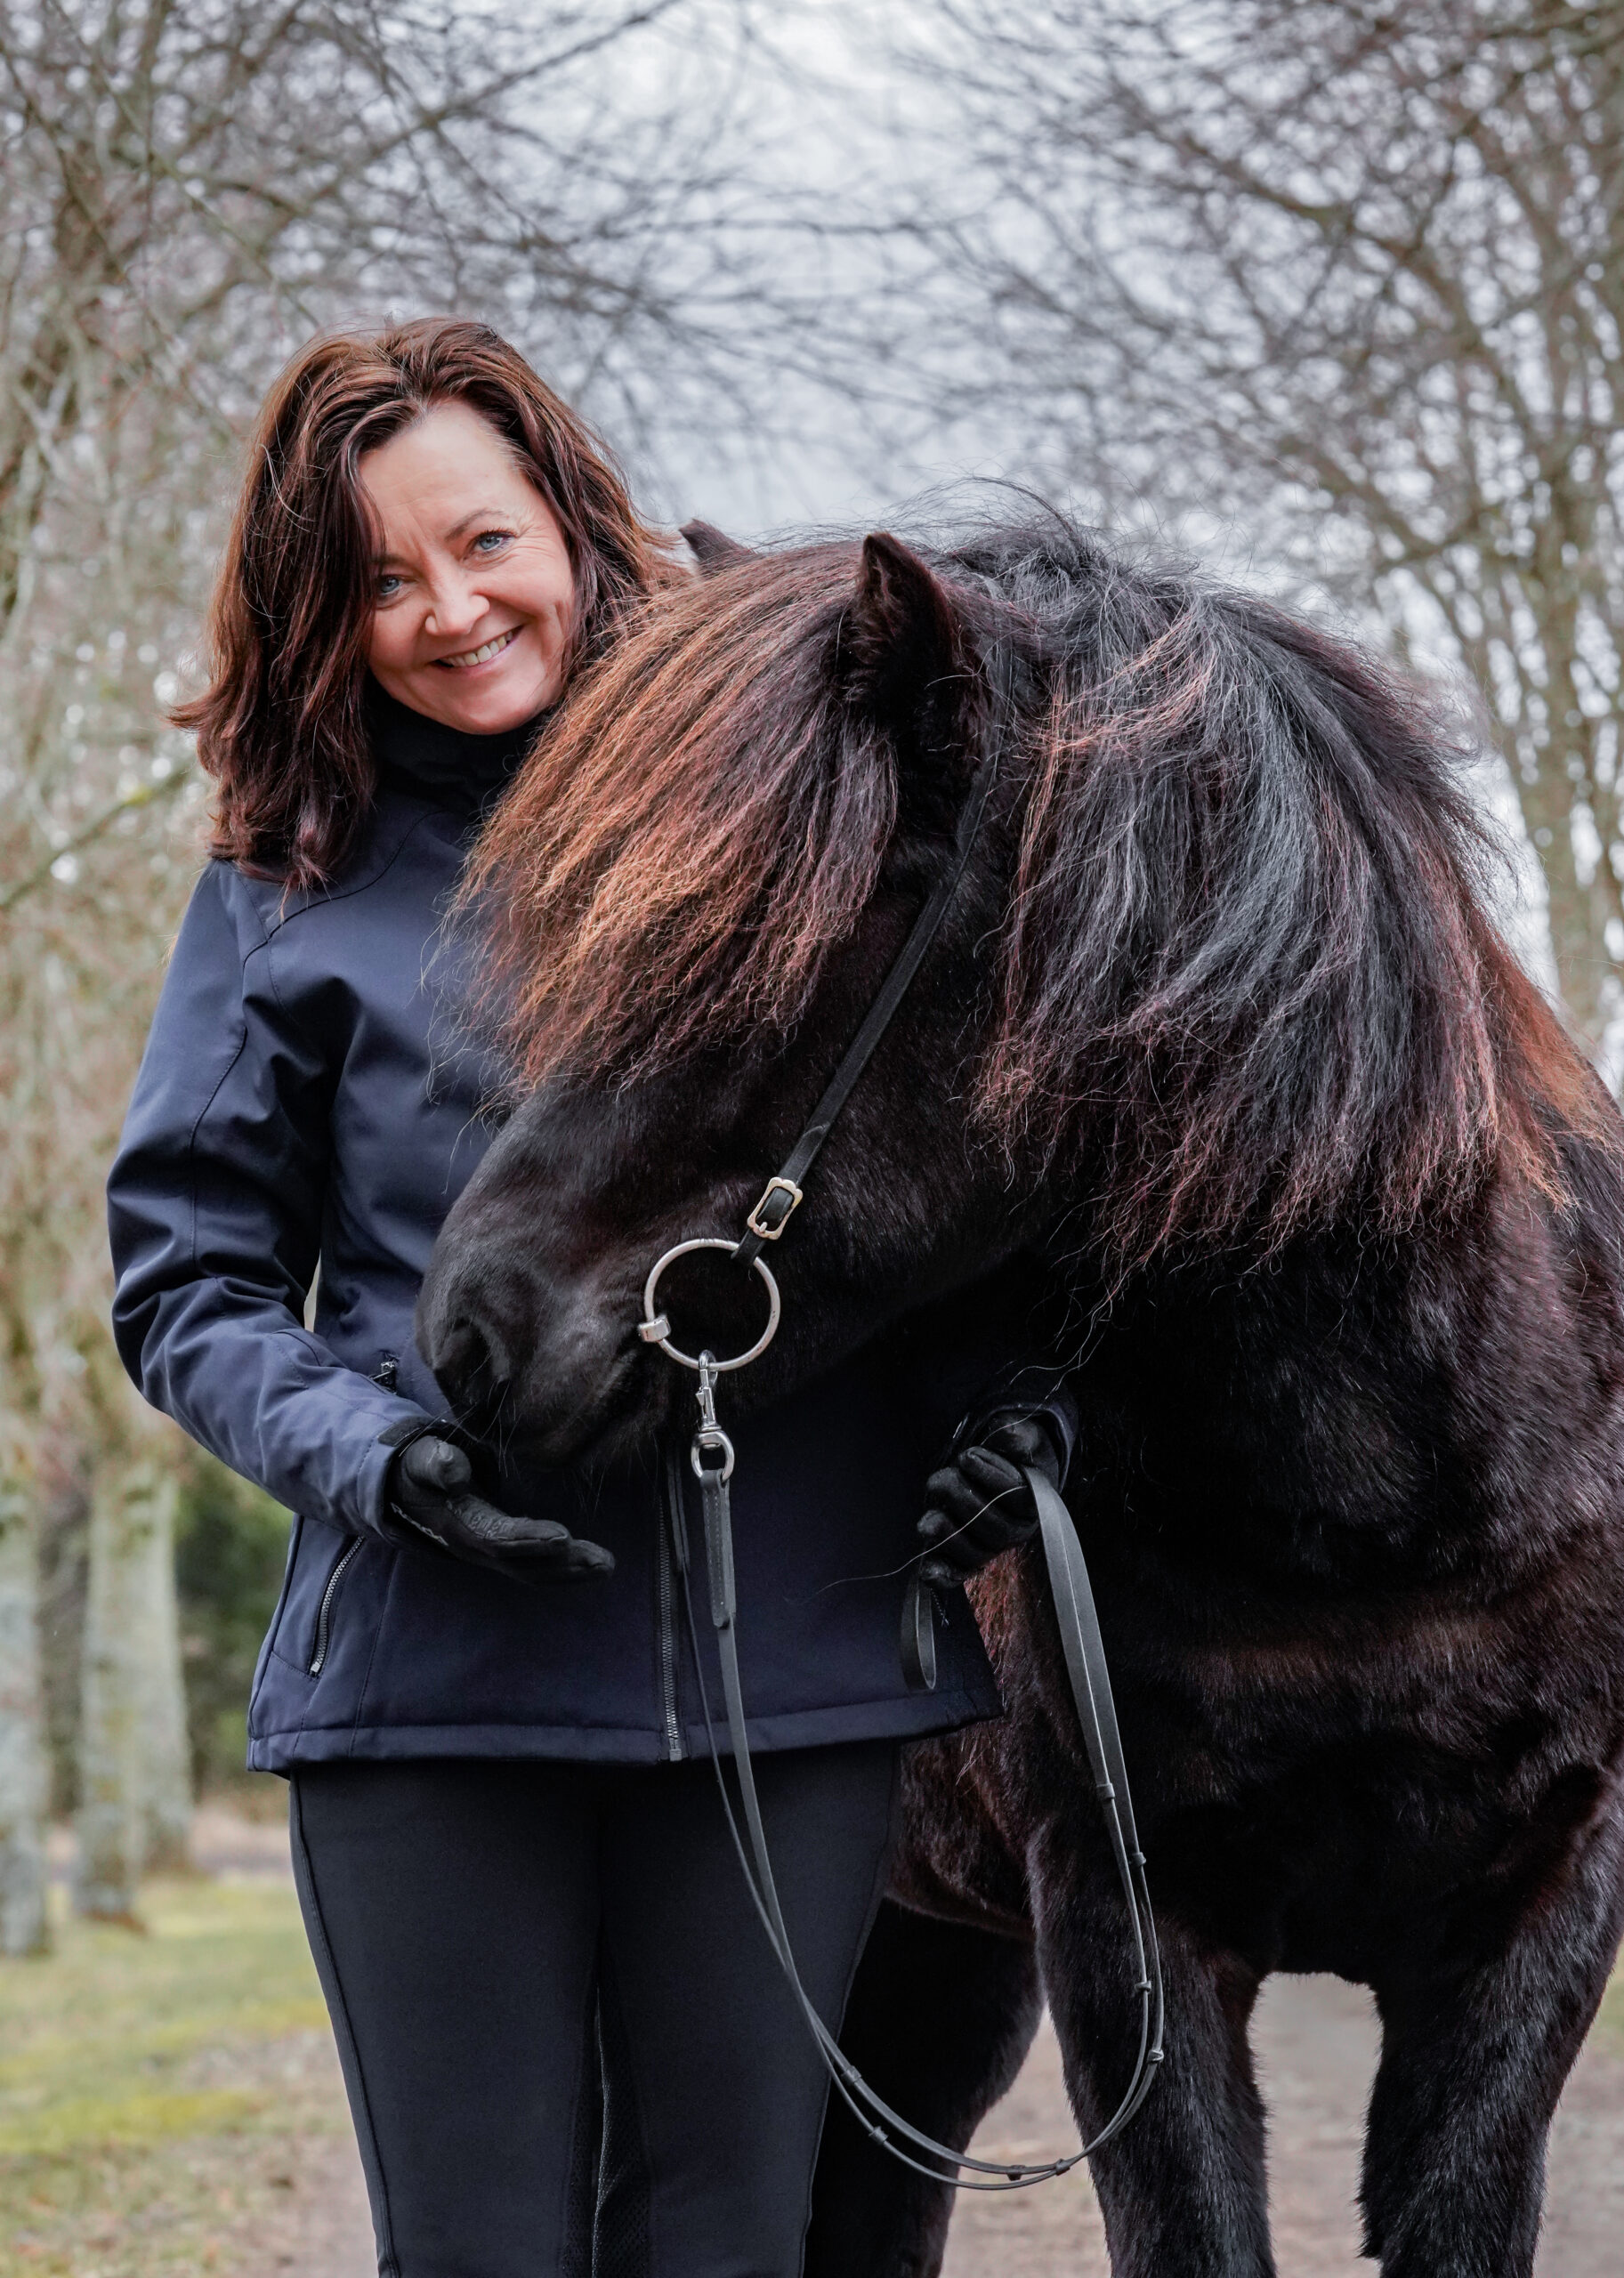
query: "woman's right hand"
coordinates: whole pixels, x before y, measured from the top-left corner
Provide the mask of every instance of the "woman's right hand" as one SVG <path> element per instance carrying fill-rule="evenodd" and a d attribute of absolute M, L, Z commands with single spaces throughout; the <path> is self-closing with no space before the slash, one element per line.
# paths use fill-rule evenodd
<path fill-rule="evenodd" d="M 614 1555 L 599 1545 L 573 1536 L 559 1523 L 512 1515 L 497 1508 L 473 1490 L 472 1465 L 465 1450 L 431 1434 L 413 1440 L 392 1458 L 386 1491 L 395 1518 L 449 1556 L 529 1581 L 569 1581 L 612 1573 Z"/>

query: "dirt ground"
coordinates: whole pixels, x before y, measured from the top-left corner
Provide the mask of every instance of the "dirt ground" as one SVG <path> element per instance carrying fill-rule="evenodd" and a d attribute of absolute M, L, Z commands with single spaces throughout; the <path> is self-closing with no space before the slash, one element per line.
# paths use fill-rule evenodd
<path fill-rule="evenodd" d="M 1275 2251 L 1281 2278 L 1359 2278 L 1377 2266 L 1359 2255 L 1355 2199 L 1363 2109 L 1374 2068 L 1378 2037 L 1367 1995 L 1334 1979 L 1276 1978 L 1265 1988 L 1254 2032 L 1261 2077 L 1272 2114 L 1271 2193 Z M 1592 2040 L 1571 2080 L 1553 2132 L 1545 2229 L 1537 2278 L 1618 2278 L 1624 2252 L 1624 2040 L 1616 2033 Z M 961 2200 L 943 2278 L 1109 2278 L 1103 2229 L 1085 2170 L 1025 2193 Z M 292 2160 L 252 2278 L 297 2269 L 303 2278 L 370 2278 L 376 2265 L 365 2193 L 352 2143 L 312 2136 Z M 1028 2159 L 1058 2151 L 1074 2140 L 1054 2039 L 1046 2025 L 1014 2088 L 985 2124 L 977 2146 L 993 2156 Z M 243 1826 L 226 1815 L 198 1829 L 202 1861 L 217 1870 L 286 1871 L 280 1829 Z"/>
<path fill-rule="evenodd" d="M 1363 2109 L 1376 2061 L 1377 2032 L 1367 1995 L 1332 1978 L 1275 1978 L 1265 1988 L 1254 2032 L 1260 2072 L 1272 2115 L 1271 2198 L 1274 2247 L 1281 2278 L 1361 2278 L 1378 2266 L 1360 2255 L 1355 2200 Z M 1624 2257 L 1624 2058 L 1593 2044 L 1574 2071 L 1554 2129 L 1539 2278 L 1617 2278 Z M 968 2200 L 956 2217 L 943 2278 L 1104 2278 L 1109 2268 L 1097 2206 L 1080 2172 L 1061 2183 L 1008 2198 Z M 1014 2088 L 982 2131 L 983 2144 L 1024 2158 L 1064 2145 L 1070 2123 L 1056 2046 L 1046 2026 Z"/>
<path fill-rule="evenodd" d="M 1256 2036 L 1273 2120 L 1271 2201 L 1280 2278 L 1359 2278 L 1377 2266 L 1359 2255 L 1354 2203 L 1362 2108 L 1375 2060 L 1376 2034 L 1364 1995 L 1330 1978 L 1276 1979 L 1265 1991 Z M 1545 2234 L 1538 2278 L 1618 2278 L 1624 2235 L 1624 2058 L 1590 2048 L 1570 2082 L 1554 2135 Z M 944 2278 L 1106 2278 L 1108 2266 L 1098 2211 L 1082 2171 L 1064 2181 L 1011 2197 L 965 2200 L 956 2218 Z M 265 2274 L 296 2267 L 308 2278 L 368 2278 L 374 2268 L 370 2229 L 358 2163 L 348 2144 L 312 2144 L 266 2245 Z M 999 2156 L 1030 2157 L 1072 2141 L 1056 2046 L 1046 2026 L 1014 2090 L 990 2119 L 980 2140 Z"/>

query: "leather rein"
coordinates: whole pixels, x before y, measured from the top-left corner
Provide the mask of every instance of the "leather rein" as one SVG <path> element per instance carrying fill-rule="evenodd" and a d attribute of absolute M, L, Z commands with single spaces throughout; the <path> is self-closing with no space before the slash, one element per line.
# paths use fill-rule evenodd
<path fill-rule="evenodd" d="M 732 1444 L 715 1418 L 715 1393 L 719 1377 L 753 1363 L 773 1340 L 782 1314 L 780 1289 L 762 1252 L 780 1239 L 804 1197 L 804 1180 L 936 937 L 966 871 L 995 780 L 1009 700 L 1010 658 L 1000 649 L 989 675 L 999 701 L 957 826 L 953 860 L 931 893 L 804 1129 L 747 1216 L 742 1238 L 698 1237 L 675 1244 L 657 1260 L 645 1282 L 640 1337 L 697 1375 L 699 1418 L 689 1456 L 701 1494 L 709 1603 L 744 1825 L 742 1832 L 726 1782 L 699 1652 L 677 1458 L 667 1470 L 667 1499 L 704 1722 L 725 1816 L 758 1916 L 834 2086 L 873 2143 L 919 2174 L 957 2189 L 1007 2192 L 1064 2175 L 1117 2135 L 1144 2103 L 1163 2061 L 1164 1996 L 1159 1955 L 1100 1627 L 1079 1536 L 1064 1500 L 1041 1472 L 1023 1472 L 1036 1505 L 1065 1667 L 1130 1919 L 1140 2016 L 1136 2060 L 1127 2088 L 1109 2120 L 1075 2153 L 1042 2163 L 988 2162 L 928 2137 L 888 2106 L 844 2055 L 803 1988 L 779 1900 L 754 1778 L 739 1664 L 730 1483 L 736 1462 Z M 699 1249 L 722 1249 L 761 1277 L 769 1300 L 768 1324 L 754 1345 L 730 1359 L 679 1352 L 656 1297 L 661 1277 L 676 1258 Z M 903 1614 L 903 1659 L 912 1682 L 934 1685 L 933 1602 L 915 1571 Z"/>

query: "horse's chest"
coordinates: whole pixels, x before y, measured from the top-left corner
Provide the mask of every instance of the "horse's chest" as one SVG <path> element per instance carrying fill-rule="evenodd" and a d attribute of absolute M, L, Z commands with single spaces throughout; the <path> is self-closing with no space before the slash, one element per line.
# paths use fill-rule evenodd
<path fill-rule="evenodd" d="M 1142 1572 L 1131 1587 L 1097 1578 L 1100 1612 L 1142 1823 L 1195 1817 L 1215 1833 L 1220 1817 L 1294 1845 L 1336 1820 L 1381 1825 L 1386 1846 L 1429 1847 L 1525 1779 L 1538 1782 L 1539 1763 L 1561 1740 L 1551 1721 L 1535 1715 L 1540 1676 L 1500 1614 L 1418 1594 L 1410 1603 L 1296 1603 L 1240 1589 L 1197 1599 L 1187 1587 L 1148 1591 Z M 1080 1752 L 1046 1596 L 1033 1568 L 977 1606 L 1010 1716 L 1010 1742 L 1022 1755 L 1054 1760 Z"/>

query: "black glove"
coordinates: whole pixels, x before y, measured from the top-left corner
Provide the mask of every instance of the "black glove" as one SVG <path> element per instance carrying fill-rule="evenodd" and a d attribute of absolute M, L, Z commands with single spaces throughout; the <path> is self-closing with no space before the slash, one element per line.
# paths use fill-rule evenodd
<path fill-rule="evenodd" d="M 529 1581 L 567 1581 L 612 1573 L 615 1563 L 612 1554 L 594 1543 L 571 1536 L 562 1524 L 509 1515 L 473 1491 L 473 1468 L 466 1452 L 448 1441 L 427 1434 L 413 1440 L 393 1458 L 387 1474 L 386 1495 L 392 1514 L 409 1531 L 401 1539 L 424 1539 L 451 1557 Z"/>
<path fill-rule="evenodd" d="M 1062 1461 L 1050 1432 L 1039 1418 L 1010 1416 L 995 1422 L 978 1443 L 961 1448 L 950 1463 L 932 1474 L 926 1483 L 927 1509 L 917 1530 L 932 1549 L 919 1569 L 921 1579 L 936 1589 L 962 1584 L 998 1555 L 1029 1540 L 1039 1524 L 1035 1501 L 1021 1467 L 1034 1467 L 1059 1487 Z"/>

